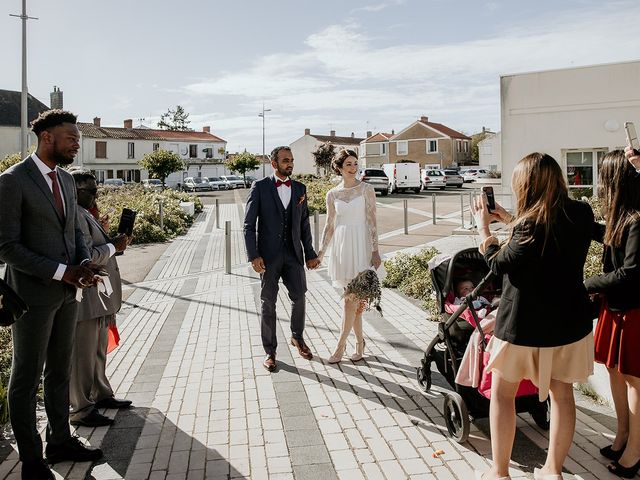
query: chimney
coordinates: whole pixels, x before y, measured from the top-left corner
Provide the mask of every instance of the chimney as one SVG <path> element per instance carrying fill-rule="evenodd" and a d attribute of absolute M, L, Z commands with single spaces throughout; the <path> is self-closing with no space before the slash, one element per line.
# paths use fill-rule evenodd
<path fill-rule="evenodd" d="M 395 133 L 394 129 L 392 129 L 391 134 L 391 135 L 395 135 Z"/>
<path fill-rule="evenodd" d="M 428 121 L 428 117 L 426 116 L 421 116 L 420 121 L 424 123 L 427 123 Z"/>
<path fill-rule="evenodd" d="M 133 124 L 132 119 L 125 119 L 124 122 L 124 128 L 128 129 L 132 129 L 133 128 Z"/>
<path fill-rule="evenodd" d="M 351 132 L 351 138 L 354 138 L 354 132 Z"/>
<path fill-rule="evenodd" d="M 211 131 L 211 130 L 210 126 L 203 126 L 203 132 L 206 133 L 210 133 Z"/>
<path fill-rule="evenodd" d="M 310 130 L 309 128 L 305 128 L 304 133 L 306 135 L 310 135 Z"/>
<path fill-rule="evenodd" d="M 366 134 L 367 138 L 372 136 L 372 132 L 371 131 L 367 131 Z"/>
<path fill-rule="evenodd" d="M 101 125 L 101 118 L 99 117 L 94 117 L 93 122 L 94 125 L 98 127 L 102 126 Z"/>
<path fill-rule="evenodd" d="M 331 130 L 330 132 L 330 136 L 335 137 L 336 135 L 336 134 L 335 130 Z"/>
<path fill-rule="evenodd" d="M 63 109 L 63 92 L 56 86 L 53 87 L 53 92 L 50 93 L 50 101 L 51 109 Z"/>

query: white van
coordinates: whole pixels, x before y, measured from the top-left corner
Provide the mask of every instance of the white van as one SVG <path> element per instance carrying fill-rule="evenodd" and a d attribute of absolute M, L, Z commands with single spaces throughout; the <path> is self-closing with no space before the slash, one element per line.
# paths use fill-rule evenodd
<path fill-rule="evenodd" d="M 394 193 L 401 191 L 413 190 L 417 193 L 419 193 L 421 189 L 420 164 L 413 162 L 399 162 L 397 163 L 383 164 L 382 167 L 389 180 L 389 193 Z"/>

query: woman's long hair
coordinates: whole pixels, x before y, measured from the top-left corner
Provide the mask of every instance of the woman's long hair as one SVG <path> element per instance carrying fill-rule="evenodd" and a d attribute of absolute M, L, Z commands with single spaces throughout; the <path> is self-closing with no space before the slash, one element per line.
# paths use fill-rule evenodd
<path fill-rule="evenodd" d="M 544 237 L 543 250 L 552 232 L 552 226 L 554 220 L 568 198 L 568 188 L 560 167 L 556 160 L 547 154 L 535 152 L 528 155 L 518 162 L 514 170 L 512 178 L 512 188 L 514 192 L 516 203 L 516 213 L 513 225 L 524 224 L 533 228 L 528 228 L 522 243 L 532 242 L 535 232 L 542 233 Z"/>
<path fill-rule="evenodd" d="M 614 247 L 621 247 L 623 238 L 630 224 L 640 219 L 640 180 L 635 169 L 626 158 L 622 150 L 615 150 L 606 154 L 599 169 L 598 196 L 601 201 L 606 224 L 604 240 L 605 244 Z"/>

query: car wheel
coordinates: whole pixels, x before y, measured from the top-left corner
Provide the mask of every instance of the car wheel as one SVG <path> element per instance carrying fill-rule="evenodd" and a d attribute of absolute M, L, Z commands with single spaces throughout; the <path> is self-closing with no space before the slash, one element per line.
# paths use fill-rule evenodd
<path fill-rule="evenodd" d="M 383 190 L 380 192 L 382 196 L 387 196 L 388 192 L 388 190 Z"/>
<path fill-rule="evenodd" d="M 444 191 L 446 187 L 447 186 L 441 186 L 440 189 L 442 191 Z"/>
<path fill-rule="evenodd" d="M 457 188 L 462 188 L 463 186 L 463 184 L 459 184 L 458 186 L 457 184 Z"/>

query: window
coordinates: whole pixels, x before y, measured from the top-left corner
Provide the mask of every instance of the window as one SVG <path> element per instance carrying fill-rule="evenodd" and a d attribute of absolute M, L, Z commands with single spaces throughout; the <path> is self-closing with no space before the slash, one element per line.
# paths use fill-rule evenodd
<path fill-rule="evenodd" d="M 464 141 L 464 152 L 467 153 L 469 152 L 469 143 L 468 141 Z"/>
<path fill-rule="evenodd" d="M 590 150 L 586 151 L 568 151 L 566 154 L 566 164 L 567 182 L 570 188 L 577 188 L 592 187 L 596 185 L 594 181 L 597 177 L 597 168 L 601 163 L 602 159 L 607 152 L 603 150 Z M 593 164 L 597 162 L 597 166 Z"/>
<path fill-rule="evenodd" d="M 189 157 L 192 158 L 197 158 L 198 155 L 197 150 L 197 144 L 193 144 L 189 145 Z"/>
<path fill-rule="evenodd" d="M 426 144 L 427 150 L 426 148 L 426 153 L 433 153 L 437 152 L 437 140 L 426 140 Z"/>
<path fill-rule="evenodd" d="M 153 143 L 153 150 L 154 152 L 158 150 L 159 150 L 159 143 Z"/>
<path fill-rule="evenodd" d="M 382 155 L 386 155 L 387 153 L 387 144 L 383 143 L 382 145 L 381 143 L 381 153 Z"/>
<path fill-rule="evenodd" d="M 213 148 L 209 147 L 210 148 L 204 148 L 203 151 L 205 155 L 205 159 L 206 157 L 208 159 L 213 158 Z"/>
<path fill-rule="evenodd" d="M 127 147 L 128 154 L 128 158 L 134 158 L 135 156 L 134 142 L 128 142 L 128 149 Z"/>
<path fill-rule="evenodd" d="M 462 142 L 460 140 L 456 140 L 456 150 L 457 152 L 461 152 L 462 151 L 462 147 L 461 146 Z"/>
<path fill-rule="evenodd" d="M 107 142 L 103 141 L 96 141 L 95 144 L 95 157 L 98 158 L 107 158 Z"/>
<path fill-rule="evenodd" d="M 397 155 L 407 155 L 408 153 L 408 141 L 398 141 L 396 144 L 396 151 Z"/>

